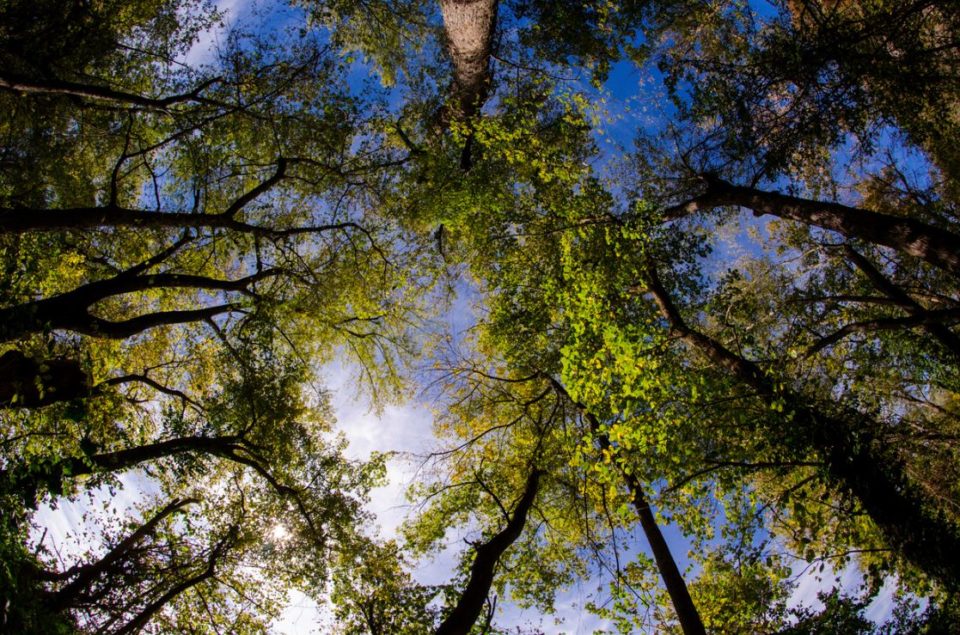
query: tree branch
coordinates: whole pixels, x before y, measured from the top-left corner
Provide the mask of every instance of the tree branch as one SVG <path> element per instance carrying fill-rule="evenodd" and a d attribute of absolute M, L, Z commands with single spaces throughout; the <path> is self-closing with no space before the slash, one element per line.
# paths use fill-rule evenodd
<path fill-rule="evenodd" d="M 65 231 L 111 227 L 161 228 L 180 229 L 221 229 L 271 238 L 280 238 L 299 234 L 351 229 L 364 230 L 358 223 L 348 222 L 312 225 L 281 229 L 254 225 L 234 219 L 225 212 L 206 214 L 186 212 L 171 212 L 126 208 L 117 206 L 52 209 L 19 207 L 15 208 L 0 208 L 0 234 L 17 234 L 38 231 Z M 237 208 L 237 200 L 228 209 Z"/>
<path fill-rule="evenodd" d="M 115 632 L 114 635 L 124 635 L 140 631 L 152 616 L 178 595 L 214 576 L 218 561 L 229 548 L 237 530 L 236 526 L 232 526 L 226 535 L 212 548 L 207 560 L 207 566 L 201 573 L 176 585 L 146 607 L 129 622 Z"/>
<path fill-rule="evenodd" d="M 169 107 L 181 103 L 195 102 L 209 105 L 222 106 L 219 102 L 202 97 L 202 92 L 213 85 L 222 81 L 221 77 L 213 78 L 202 83 L 188 92 L 161 98 L 154 98 L 101 86 L 60 80 L 44 80 L 40 81 L 20 78 L 5 72 L 0 72 L 0 89 L 23 94 L 44 95 L 63 95 L 129 105 L 152 110 L 167 111 Z"/>
<path fill-rule="evenodd" d="M 870 281 L 875 287 L 893 301 L 902 304 L 911 315 L 922 314 L 927 310 L 890 280 L 868 259 L 847 243 L 844 248 L 847 257 Z M 960 338 L 949 329 L 946 325 L 937 323 L 926 323 L 922 326 L 946 348 L 960 359 Z"/>
<path fill-rule="evenodd" d="M 55 611 L 59 611 L 70 606 L 78 594 L 91 583 L 98 576 L 104 573 L 144 538 L 153 532 L 157 525 L 165 518 L 181 510 L 187 505 L 199 502 L 196 498 L 176 499 L 166 506 L 119 543 L 97 562 L 73 567 L 55 576 L 60 579 L 73 578 L 70 582 L 53 593 L 48 603 L 49 608 Z"/>
<path fill-rule="evenodd" d="M 909 218 L 889 215 L 835 203 L 805 199 L 743 186 L 737 186 L 711 175 L 703 175 L 708 188 L 704 193 L 683 203 L 667 208 L 662 212 L 665 221 L 724 206 L 738 206 L 752 210 L 755 215 L 772 215 L 837 232 L 845 236 L 888 247 L 916 257 L 956 275 L 960 275 L 960 236 L 944 229 Z"/>
<path fill-rule="evenodd" d="M 200 309 L 165 311 L 148 314 L 121 321 L 111 321 L 88 315 L 87 321 L 61 327 L 63 329 L 94 337 L 101 337 L 109 339 L 124 339 L 160 326 L 191 323 L 203 321 L 218 315 L 239 310 L 241 306 L 235 303 L 230 303 Z"/>
<path fill-rule="evenodd" d="M 527 516 L 536 496 L 542 472 L 535 468 L 528 477 L 524 491 L 506 527 L 484 543 L 477 545 L 475 549 L 475 557 L 470 569 L 469 579 L 457 603 L 451 612 L 435 631 L 435 635 L 467 635 L 480 617 L 494 579 L 494 570 L 502 555 L 520 536 L 526 522 Z"/>

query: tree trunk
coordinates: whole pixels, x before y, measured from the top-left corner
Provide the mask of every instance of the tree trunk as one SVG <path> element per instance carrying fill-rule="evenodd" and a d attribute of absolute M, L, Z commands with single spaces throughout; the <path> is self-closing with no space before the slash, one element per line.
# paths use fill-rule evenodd
<path fill-rule="evenodd" d="M 480 616 L 494 579 L 494 570 L 502 555 L 520 536 L 537 493 L 541 472 L 535 469 L 528 477 L 524 492 L 505 528 L 485 543 L 476 546 L 474 561 L 471 566 L 469 580 L 455 607 L 435 631 L 435 635 L 467 635 Z"/>
<path fill-rule="evenodd" d="M 808 405 L 804 399 L 786 389 L 779 390 L 760 367 L 734 353 L 715 340 L 690 328 L 683 320 L 651 265 L 648 269 L 649 286 L 663 316 L 669 322 L 672 333 L 703 354 L 712 362 L 757 392 L 759 397 L 771 404 L 779 400 L 792 415 L 788 427 L 773 432 L 798 438 L 822 457 L 829 475 L 835 482 L 857 499 L 864 510 L 884 536 L 889 546 L 919 568 L 951 589 L 960 588 L 960 529 L 942 514 L 926 505 L 922 491 L 909 480 L 902 464 L 875 435 L 877 424 L 859 413 L 848 411 L 839 416 L 830 415 Z"/>
<path fill-rule="evenodd" d="M 705 635 L 706 631 L 698 611 L 692 599 L 682 574 L 660 529 L 650 506 L 643 493 L 643 489 L 635 477 L 619 469 L 631 494 L 634 507 L 638 515 L 642 529 L 650 545 L 659 572 L 670 597 L 684 635 Z M 601 445 L 609 446 L 609 442 L 603 434 Z"/>
<path fill-rule="evenodd" d="M 670 597 L 682 629 L 685 635 L 705 635 L 706 631 L 698 611 L 691 597 L 683 576 L 657 523 L 651 507 L 644 494 L 642 485 L 633 474 L 629 474 L 618 465 L 618 470 L 631 494 L 632 501 L 639 518 L 643 532 L 649 543 L 659 572 Z M 601 450 L 610 450 L 610 440 L 600 429 L 599 420 L 581 404 L 575 402 L 562 384 L 551 376 L 545 375 L 557 391 L 576 406 L 587 420 Z"/>
<path fill-rule="evenodd" d="M 453 66 L 454 78 L 446 104 L 441 111 L 440 118 L 444 127 L 455 121 L 469 123 L 479 112 L 488 97 L 492 81 L 490 62 L 497 10 L 497 0 L 440 0 L 448 51 Z M 470 170 L 473 164 L 473 131 L 468 131 L 460 157 L 460 168 L 465 172 Z"/>
<path fill-rule="evenodd" d="M 659 571 L 678 617 L 684 635 L 705 635 L 706 631 L 696 607 L 690 595 L 683 576 L 657 523 L 649 504 L 643 495 L 642 489 L 633 477 L 624 473 L 623 475 L 631 492 L 635 509 L 640 519 L 641 526 L 650 545 Z"/>
<path fill-rule="evenodd" d="M 650 545 L 659 572 L 670 597 L 682 629 L 685 635 L 702 635 L 706 632 L 698 611 L 690 595 L 683 576 L 657 523 L 651 507 L 644 494 L 642 485 L 633 475 L 629 474 L 618 465 L 618 470 L 627 487 L 645 535 Z M 537 378 L 546 379 L 560 398 L 574 406 L 588 423 L 596 439 L 600 450 L 609 450 L 611 446 L 609 439 L 600 429 L 599 421 L 583 404 L 574 400 L 563 384 L 549 373 L 537 370 L 533 375 L 518 381 L 527 381 Z"/>
<path fill-rule="evenodd" d="M 490 59 L 497 12 L 497 0 L 440 0 L 440 4 L 448 50 L 454 72 L 452 92 L 448 101 L 449 120 L 468 119 L 475 115 L 487 98 L 491 82 Z"/>

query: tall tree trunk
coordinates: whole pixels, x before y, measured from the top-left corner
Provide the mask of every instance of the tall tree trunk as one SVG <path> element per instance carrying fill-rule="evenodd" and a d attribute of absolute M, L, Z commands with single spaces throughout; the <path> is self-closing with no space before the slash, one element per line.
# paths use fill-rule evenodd
<path fill-rule="evenodd" d="M 691 597 L 683 576 L 657 523 L 651 507 L 644 494 L 642 486 L 634 476 L 619 468 L 620 473 L 630 492 L 633 504 L 640 521 L 641 527 L 650 546 L 659 572 L 670 597 L 684 635 L 705 635 L 706 631 L 698 611 Z M 609 441 L 605 435 L 599 435 L 601 447 L 609 447 Z"/>
<path fill-rule="evenodd" d="M 454 80 L 448 105 L 450 119 L 468 119 L 474 116 L 487 98 L 491 81 L 490 61 L 497 10 L 497 0 L 440 0 L 448 53 L 454 70 Z"/>
<path fill-rule="evenodd" d="M 445 106 L 441 112 L 442 124 L 446 126 L 455 121 L 469 124 L 478 113 L 488 97 L 492 80 L 490 65 L 493 35 L 495 30 L 497 7 L 497 0 L 440 0 L 448 51 L 454 72 L 453 84 Z M 473 164 L 473 133 L 469 132 L 461 152 L 460 166 L 463 171 L 469 171 Z"/>
<path fill-rule="evenodd" d="M 650 506 L 644 495 L 640 484 L 632 475 L 626 474 L 621 468 L 621 473 L 631 493 L 634 507 L 639 517 L 641 526 L 650 546 L 659 572 L 670 597 L 682 629 L 685 635 L 705 635 L 706 631 L 698 611 L 692 599 L 682 574 L 660 529 Z"/>
<path fill-rule="evenodd" d="M 792 415 L 788 429 L 775 431 L 798 438 L 822 457 L 831 479 L 857 499 L 865 512 L 880 530 L 889 546 L 906 559 L 951 589 L 960 589 L 960 529 L 942 514 L 926 505 L 922 491 L 910 481 L 901 462 L 876 436 L 877 424 L 859 413 L 848 411 L 840 415 L 827 414 L 809 405 L 804 398 L 785 389 L 779 390 L 758 365 L 734 353 L 712 338 L 689 327 L 680 314 L 651 264 L 647 270 L 649 289 L 673 334 L 704 355 L 713 363 L 756 391 L 759 397 L 770 403 L 781 401 Z"/>
<path fill-rule="evenodd" d="M 651 507 L 644 494 L 642 485 L 634 475 L 628 473 L 618 464 L 618 470 L 631 495 L 632 502 L 640 520 L 641 527 L 650 546 L 659 572 L 670 597 L 682 629 L 685 635 L 705 635 L 706 631 L 698 611 L 691 597 L 683 576 L 657 523 Z M 587 420 L 601 450 L 611 449 L 609 438 L 601 431 L 599 421 L 584 405 L 574 401 L 563 384 L 551 376 L 544 374 L 558 392 L 576 406 Z"/>
<path fill-rule="evenodd" d="M 537 493 L 541 471 L 534 469 L 528 478 L 523 495 L 513 511 L 507 526 L 488 541 L 475 547 L 475 558 L 471 566 L 469 580 L 455 607 L 435 631 L 435 635 L 467 635 L 480 616 L 494 579 L 494 570 L 502 555 L 520 536 Z"/>
<path fill-rule="evenodd" d="M 668 220 L 723 206 L 738 206 L 752 210 L 757 215 L 771 215 L 834 231 L 850 238 L 888 247 L 923 260 L 960 277 L 960 236 L 938 227 L 909 218 L 889 215 L 835 203 L 806 199 L 735 185 L 714 177 L 706 178 L 707 190 L 701 196 L 664 210 L 664 218 Z"/>

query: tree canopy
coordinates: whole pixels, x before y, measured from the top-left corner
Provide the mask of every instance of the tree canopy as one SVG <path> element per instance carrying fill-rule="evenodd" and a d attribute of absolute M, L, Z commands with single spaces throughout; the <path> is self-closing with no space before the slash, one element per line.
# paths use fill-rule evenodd
<path fill-rule="evenodd" d="M 530 608 L 545 626 L 570 588 L 589 586 L 581 611 L 609 632 L 947 632 L 960 617 L 960 330 L 960 8 L 947 1 L 779 1 L 278 0 L 223 9 L 202 0 L 51 2 L 0 2 L 0 556 L 0 624 L 23 633 L 264 632 L 274 627 L 293 590 L 312 598 L 337 633 L 506 633 L 516 607 Z M 350 452 L 351 420 L 337 421 L 325 376 L 353 371 L 342 387 L 380 413 L 401 402 L 431 403 L 434 447 L 424 455 Z M 368 502 L 400 461 L 417 467 L 407 495 L 412 505 L 396 535 L 379 531 Z M 795 605 L 797 582 L 812 570 L 856 573 L 855 587 L 821 584 L 817 603 Z M 43 520 L 66 504 L 85 510 L 66 544 L 50 537 Z M 893 590 L 894 606 L 878 625 L 865 617 L 872 600 Z M 425 582 L 417 569 L 430 560 L 450 566 L 444 582 Z M 124 509 L 109 501 L 122 488 L 135 500 Z"/>

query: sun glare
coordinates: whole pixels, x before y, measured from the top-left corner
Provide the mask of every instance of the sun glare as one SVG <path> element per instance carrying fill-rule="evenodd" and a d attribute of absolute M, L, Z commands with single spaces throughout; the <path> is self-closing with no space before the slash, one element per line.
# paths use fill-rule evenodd
<path fill-rule="evenodd" d="M 283 524 L 277 524 L 273 526 L 270 532 L 270 536 L 274 542 L 281 542 L 285 541 L 291 537 L 291 533 Z"/>

